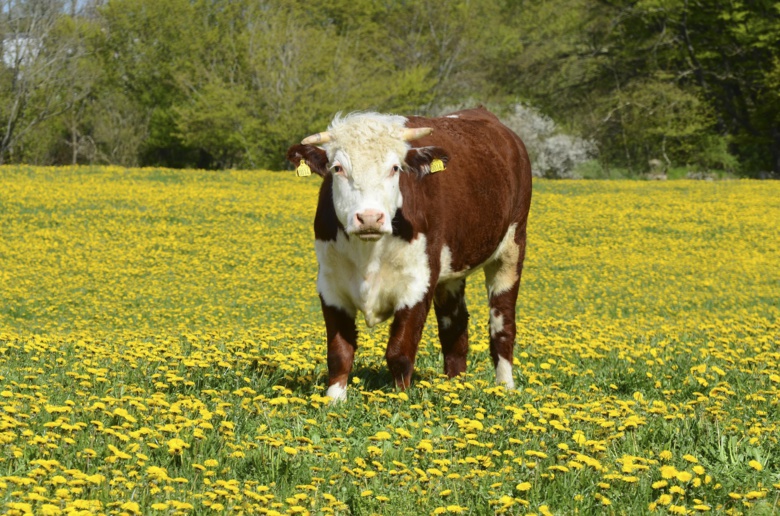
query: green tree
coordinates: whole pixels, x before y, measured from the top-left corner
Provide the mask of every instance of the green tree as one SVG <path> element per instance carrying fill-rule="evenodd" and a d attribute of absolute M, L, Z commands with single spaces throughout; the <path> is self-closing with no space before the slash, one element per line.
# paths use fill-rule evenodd
<path fill-rule="evenodd" d="M 163 2 L 155 0 L 111 0 L 100 11 L 106 35 L 100 45 L 102 65 L 107 76 L 106 86 L 113 96 L 123 97 L 123 104 L 132 104 L 139 113 L 136 118 L 147 121 L 147 136 L 141 149 L 140 163 L 145 164 L 159 164 L 171 166 L 184 166 L 196 164 L 198 160 L 197 150 L 185 147 L 177 136 L 174 108 L 183 98 L 182 91 L 178 86 L 177 77 L 195 65 L 191 56 L 195 55 L 200 44 L 195 4 L 187 0 L 174 0 Z"/>
<path fill-rule="evenodd" d="M 527 98 L 560 120 L 564 115 L 575 128 L 598 139 L 602 160 L 641 171 L 650 156 L 682 164 L 722 167 L 733 167 L 734 160 L 725 149 L 726 145 L 741 158 L 746 173 L 769 169 L 780 172 L 777 161 L 780 150 L 777 89 L 772 87 L 778 58 L 780 21 L 780 10 L 773 1 L 743 2 L 710 2 L 691 0 L 556 0 L 538 3 L 520 0 L 505 3 L 507 16 L 515 25 L 521 40 L 496 56 L 506 65 L 501 79 L 507 86 L 505 93 Z"/>
<path fill-rule="evenodd" d="M 78 65 L 84 57 L 85 49 L 80 43 L 77 31 L 67 27 L 68 20 L 62 13 L 63 4 L 54 0 L 33 2 L 8 0 L 0 13 L 0 35 L 2 58 L 0 65 L 0 164 L 9 159 L 25 159 L 24 140 L 31 134 L 69 110 L 86 96 L 87 92 L 73 87 L 81 76 Z"/>

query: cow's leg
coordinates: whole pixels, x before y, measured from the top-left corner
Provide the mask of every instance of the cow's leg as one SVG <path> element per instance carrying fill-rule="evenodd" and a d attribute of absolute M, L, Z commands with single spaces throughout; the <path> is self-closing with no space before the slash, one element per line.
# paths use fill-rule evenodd
<path fill-rule="evenodd" d="M 465 372 L 466 368 L 466 360 L 468 349 L 468 313 L 465 300 L 465 278 L 451 281 L 437 286 L 434 297 L 434 306 L 438 324 L 439 335 L 444 361 L 444 373 L 451 378 Z"/>
<path fill-rule="evenodd" d="M 348 377 L 353 365 L 355 351 L 357 347 L 357 334 L 355 318 L 343 310 L 328 305 L 321 299 L 322 310 L 326 325 L 327 339 L 328 387 L 326 395 L 332 398 L 334 402 L 346 399 Z"/>
<path fill-rule="evenodd" d="M 514 389 L 514 381 L 512 373 L 513 353 L 516 331 L 515 309 L 519 288 L 525 251 L 525 228 L 517 229 L 512 225 L 500 247 L 496 260 L 486 265 L 484 269 L 490 309 L 489 316 L 490 352 L 496 372 L 496 383 L 505 385 L 508 389 Z"/>
<path fill-rule="evenodd" d="M 417 350 L 428 312 L 430 308 L 431 296 L 427 293 L 425 298 L 410 308 L 405 308 L 396 312 L 390 330 L 390 336 L 386 354 L 387 364 L 397 388 L 404 390 L 410 386 Z"/>

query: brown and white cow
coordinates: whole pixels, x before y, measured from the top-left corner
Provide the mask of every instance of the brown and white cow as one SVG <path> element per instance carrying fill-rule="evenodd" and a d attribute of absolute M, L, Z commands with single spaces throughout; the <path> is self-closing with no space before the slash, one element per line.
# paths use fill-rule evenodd
<path fill-rule="evenodd" d="M 314 172 L 323 177 L 314 224 L 316 254 L 319 264 L 317 285 L 327 330 L 329 377 L 327 395 L 336 400 L 346 399 L 347 382 L 357 346 L 356 314 L 362 312 L 369 327 L 393 317 L 385 359 L 397 386 L 402 389 L 410 385 L 416 353 L 430 305 L 434 304 L 444 361 L 444 371 L 450 378 L 465 372 L 468 347 L 468 314 L 464 297 L 466 276 L 483 267 L 489 300 L 490 351 L 498 383 L 513 389 L 512 363 L 515 334 L 515 308 L 526 245 L 526 228 L 531 196 L 531 170 L 527 152 L 520 138 L 482 107 L 439 118 L 406 117 L 362 112 L 334 119 L 326 132 L 310 136 L 290 148 L 286 157 L 301 170 Z"/>

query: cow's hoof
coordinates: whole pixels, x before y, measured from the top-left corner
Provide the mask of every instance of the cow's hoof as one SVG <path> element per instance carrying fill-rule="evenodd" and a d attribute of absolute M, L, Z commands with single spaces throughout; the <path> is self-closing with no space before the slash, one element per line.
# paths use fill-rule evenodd
<path fill-rule="evenodd" d="M 504 387 L 505 390 L 510 391 L 514 391 L 515 389 L 515 385 L 513 381 L 507 382 L 498 382 L 497 380 L 496 385 L 499 386 Z"/>
<path fill-rule="evenodd" d="M 500 356 L 496 368 L 496 385 L 503 385 L 508 390 L 515 390 L 515 385 L 512 373 L 512 365 L 508 360 Z"/>
<path fill-rule="evenodd" d="M 346 401 L 347 397 L 347 390 L 346 386 L 342 386 L 338 384 L 334 384 L 328 387 L 326 392 L 326 396 L 330 397 L 333 404 L 341 402 Z"/>

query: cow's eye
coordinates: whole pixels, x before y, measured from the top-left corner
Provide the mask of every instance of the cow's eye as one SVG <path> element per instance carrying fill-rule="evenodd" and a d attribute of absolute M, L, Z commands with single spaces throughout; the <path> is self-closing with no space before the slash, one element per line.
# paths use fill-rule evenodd
<path fill-rule="evenodd" d="M 340 165 L 337 164 L 332 167 L 332 170 L 334 174 L 343 175 L 345 174 L 343 167 Z"/>
<path fill-rule="evenodd" d="M 401 171 L 401 167 L 398 165 L 394 165 L 392 168 L 392 175 L 394 175 L 399 172 Z"/>

